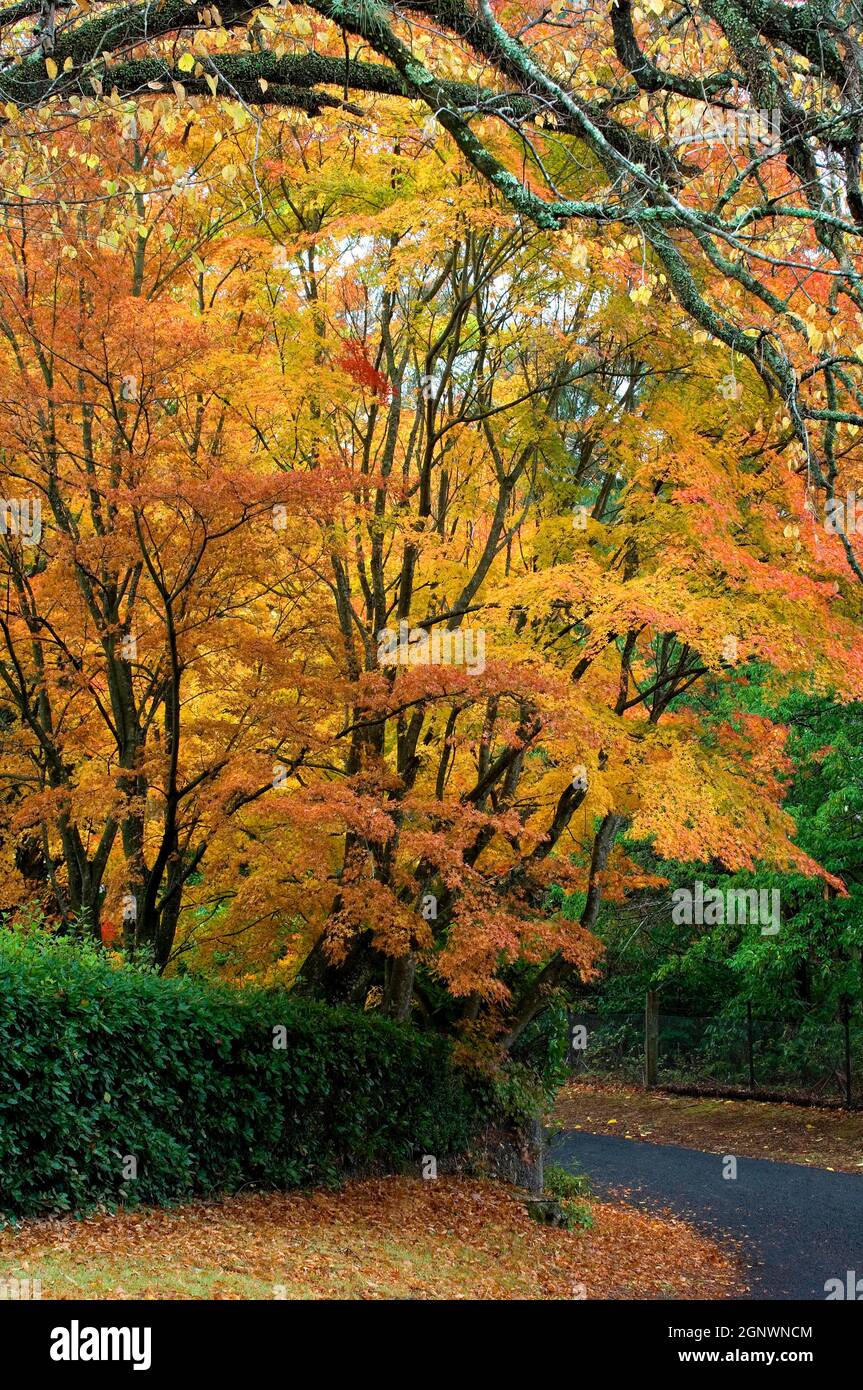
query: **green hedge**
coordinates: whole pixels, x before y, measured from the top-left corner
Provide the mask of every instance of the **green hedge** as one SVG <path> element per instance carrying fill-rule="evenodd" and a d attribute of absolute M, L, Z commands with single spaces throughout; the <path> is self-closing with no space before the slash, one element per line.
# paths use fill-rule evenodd
<path fill-rule="evenodd" d="M 0 1213 L 20 1216 L 87 1208 L 96 1203 L 164 1203 L 250 1185 L 269 1189 L 335 1181 L 347 1173 L 390 1169 L 418 1155 L 463 1152 L 493 1101 L 488 1086 L 454 1067 L 446 1040 L 371 1016 L 331 1009 L 278 992 L 231 991 L 184 979 L 165 980 L 128 967 L 114 968 L 102 958 L 63 942 L 23 940 L 10 934 L 0 941 Z M 273 1047 L 276 1027 L 288 1031 L 285 1050 Z"/>

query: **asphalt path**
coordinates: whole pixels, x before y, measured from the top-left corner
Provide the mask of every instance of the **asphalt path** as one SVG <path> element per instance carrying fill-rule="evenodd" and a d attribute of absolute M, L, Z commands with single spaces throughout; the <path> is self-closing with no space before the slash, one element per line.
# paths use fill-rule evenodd
<path fill-rule="evenodd" d="M 634 1204 L 650 1210 L 667 1209 L 715 1237 L 732 1236 L 748 1265 L 752 1299 L 826 1299 L 826 1281 L 840 1278 L 845 1285 L 851 1270 L 861 1282 L 858 1298 L 863 1298 L 863 1176 L 776 1161 L 737 1157 L 735 1178 L 723 1177 L 724 1156 L 672 1145 L 661 1145 L 567 1130 L 554 1139 L 548 1161 L 589 1175 L 596 1196 L 624 1195 Z"/>

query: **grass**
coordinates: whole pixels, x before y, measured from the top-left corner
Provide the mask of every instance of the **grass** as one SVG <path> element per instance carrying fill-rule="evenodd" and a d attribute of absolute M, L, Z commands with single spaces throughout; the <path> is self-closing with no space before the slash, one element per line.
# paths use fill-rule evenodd
<path fill-rule="evenodd" d="M 411 1299 L 725 1298 L 737 1296 L 742 1287 L 740 1269 L 732 1255 L 678 1220 L 608 1203 L 589 1202 L 593 1228 L 570 1232 L 532 1222 L 519 1193 L 498 1183 L 447 1177 L 431 1182 L 402 1177 L 349 1183 L 342 1191 L 243 1195 L 170 1209 L 146 1209 L 32 1221 L 0 1231 L 0 1278 L 39 1279 L 46 1299 Z"/>

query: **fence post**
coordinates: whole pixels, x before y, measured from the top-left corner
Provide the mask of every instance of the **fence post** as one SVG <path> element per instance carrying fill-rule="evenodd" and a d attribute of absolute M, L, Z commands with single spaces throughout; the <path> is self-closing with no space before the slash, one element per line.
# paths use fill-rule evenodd
<path fill-rule="evenodd" d="M 747 1036 L 749 1079 L 749 1089 L 754 1090 L 755 1086 L 754 1059 L 753 1015 L 751 1002 L 747 1002 Z"/>
<path fill-rule="evenodd" d="M 659 996 L 658 991 L 648 990 L 646 995 L 645 1016 L 645 1032 L 644 1053 L 645 1057 L 644 1072 L 644 1085 L 649 1088 L 656 1085 L 658 1064 L 659 1024 Z"/>
<path fill-rule="evenodd" d="M 847 996 L 842 999 L 842 1018 L 844 1029 L 845 1063 L 845 1083 L 846 1105 L 850 1109 L 852 1105 L 852 1081 L 850 1035 L 850 1002 Z"/>

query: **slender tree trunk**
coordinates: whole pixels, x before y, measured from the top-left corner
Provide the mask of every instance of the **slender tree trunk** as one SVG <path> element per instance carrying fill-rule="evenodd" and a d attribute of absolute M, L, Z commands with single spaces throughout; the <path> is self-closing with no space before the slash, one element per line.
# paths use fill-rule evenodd
<path fill-rule="evenodd" d="M 416 958 L 413 951 L 409 951 L 406 955 L 396 958 L 392 962 L 384 1003 L 384 1012 L 389 1016 L 399 1021 L 406 1021 L 410 1013 L 416 965 Z"/>

